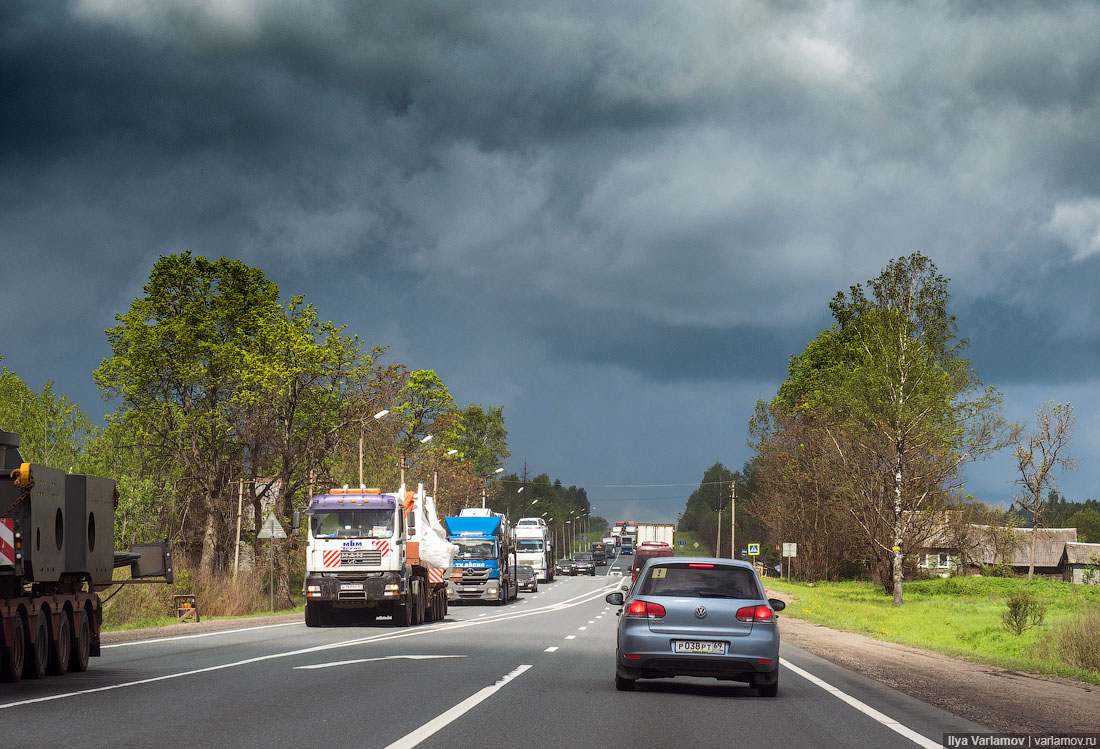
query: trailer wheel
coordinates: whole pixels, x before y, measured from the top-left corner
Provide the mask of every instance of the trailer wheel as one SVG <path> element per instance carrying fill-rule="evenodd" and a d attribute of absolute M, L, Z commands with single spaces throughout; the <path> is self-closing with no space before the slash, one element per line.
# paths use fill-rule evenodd
<path fill-rule="evenodd" d="M 24 660 L 26 651 L 25 642 L 25 634 L 21 615 L 17 613 L 12 617 L 10 637 L 3 650 L 0 654 L 0 680 L 7 682 L 18 682 L 22 675 L 24 667 Z M 0 637 L 4 634 L 0 630 Z"/>
<path fill-rule="evenodd" d="M 69 669 L 74 672 L 84 672 L 88 669 L 91 645 L 91 633 L 87 612 L 82 610 L 75 613 L 75 620 Z"/>
<path fill-rule="evenodd" d="M 40 609 L 34 625 L 34 641 L 31 645 L 30 654 L 24 665 L 24 676 L 30 679 L 40 679 L 46 676 L 49 657 L 50 645 L 49 630 L 46 613 Z"/>
<path fill-rule="evenodd" d="M 59 613 L 56 638 L 52 641 L 50 651 L 49 673 L 57 675 L 64 675 L 68 670 L 72 652 L 72 633 L 69 621 L 69 614 L 66 610 Z"/>

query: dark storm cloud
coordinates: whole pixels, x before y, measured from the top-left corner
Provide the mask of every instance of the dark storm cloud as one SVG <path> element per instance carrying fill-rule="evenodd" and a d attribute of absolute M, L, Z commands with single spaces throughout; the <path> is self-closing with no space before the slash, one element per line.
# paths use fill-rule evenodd
<path fill-rule="evenodd" d="M 523 361 L 566 379 L 580 372 L 625 372 L 638 397 L 678 398 L 669 388 L 708 392 L 721 381 L 749 399 L 773 394 L 788 359 L 829 322 L 827 304 L 835 292 L 875 276 L 890 259 L 921 250 L 950 277 L 953 306 L 985 382 L 1078 387 L 1096 372 L 1100 321 L 1093 288 L 1100 260 L 1100 10 L 1096 3 L 725 2 L 397 3 L 267 0 L 14 0 L 0 4 L 0 253 L 22 261 L 22 278 L 0 277 L 4 299 L 25 293 L 26 278 L 43 279 L 56 294 L 4 340 L 5 365 L 36 367 L 66 385 L 42 339 L 66 341 L 65 372 L 86 352 L 82 381 L 105 353 L 102 331 L 138 292 L 158 254 L 182 251 L 240 257 L 373 342 L 392 344 L 395 357 L 443 371 L 464 400 L 516 403 L 515 429 L 525 429 Z"/>

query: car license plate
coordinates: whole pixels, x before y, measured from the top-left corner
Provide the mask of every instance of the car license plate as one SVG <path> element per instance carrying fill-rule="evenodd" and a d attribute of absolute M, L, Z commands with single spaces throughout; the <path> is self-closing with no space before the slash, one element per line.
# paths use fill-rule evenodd
<path fill-rule="evenodd" d="M 674 653 L 703 654 L 720 654 L 724 655 L 726 652 L 727 643 L 715 641 L 676 640 L 672 641 Z"/>
<path fill-rule="evenodd" d="M 360 590 L 364 589 L 362 583 L 346 583 L 340 585 L 340 590 L 345 591 Z"/>

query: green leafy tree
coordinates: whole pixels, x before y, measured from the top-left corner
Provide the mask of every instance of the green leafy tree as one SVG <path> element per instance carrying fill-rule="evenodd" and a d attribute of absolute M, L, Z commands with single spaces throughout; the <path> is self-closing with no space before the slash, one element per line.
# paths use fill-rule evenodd
<path fill-rule="evenodd" d="M 1085 543 L 1100 543 L 1100 513 L 1091 508 L 1084 508 L 1071 515 L 1066 522 L 1067 526 L 1077 528 L 1079 541 Z"/>
<path fill-rule="evenodd" d="M 882 578 L 898 606 L 903 602 L 903 564 L 906 547 L 920 542 L 931 531 L 931 520 L 961 482 L 959 467 L 1007 444 L 1009 433 L 1000 412 L 1000 396 L 994 389 L 984 387 L 963 354 L 968 341 L 958 338 L 956 320 L 948 311 L 948 281 L 929 259 L 918 253 L 890 262 L 879 276 L 836 296 L 829 305 L 838 324 L 817 337 L 790 366 L 791 375 L 771 407 L 782 414 L 799 413 L 799 427 L 812 430 L 810 461 L 816 466 L 813 472 L 826 481 L 824 497 L 839 500 L 863 535 L 872 556 L 889 561 L 890 572 Z"/>
<path fill-rule="evenodd" d="M 162 256 L 154 265 L 142 296 L 133 301 L 127 313 L 115 316 L 118 324 L 106 332 L 112 353 L 93 374 L 105 397 L 120 397 L 123 409 L 134 411 L 142 433 L 151 439 L 151 450 L 163 471 L 178 466 L 198 503 L 184 537 L 189 547 L 200 549 L 200 569 L 213 574 L 219 546 L 219 532 L 225 524 L 226 486 L 240 474 L 243 457 L 231 417 L 241 361 L 250 357 L 261 329 L 270 324 L 278 309 L 278 288 L 259 271 L 240 261 L 223 258 L 213 261 L 188 254 Z"/>
<path fill-rule="evenodd" d="M 72 472 L 89 444 L 98 432 L 98 428 L 65 394 L 54 394 L 52 381 L 46 382 L 40 392 L 35 391 L 13 372 L 4 367 L 0 371 L 0 428 L 20 435 L 20 451 L 24 460 L 63 469 Z"/>
<path fill-rule="evenodd" d="M 462 459 L 469 463 L 475 475 L 486 476 L 502 465 L 510 455 L 507 445 L 507 430 L 504 424 L 503 407 L 491 407 L 485 408 L 478 404 L 472 403 L 462 409 L 459 420 L 460 428 L 456 446 Z"/>

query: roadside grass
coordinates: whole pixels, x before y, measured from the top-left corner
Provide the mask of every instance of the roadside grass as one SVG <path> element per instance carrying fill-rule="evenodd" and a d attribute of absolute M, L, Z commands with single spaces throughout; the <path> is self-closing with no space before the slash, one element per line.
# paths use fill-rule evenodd
<path fill-rule="evenodd" d="M 895 608 L 882 588 L 865 581 L 820 582 L 811 587 L 805 583 L 766 578 L 767 587 L 794 596 L 783 613 L 831 628 L 861 633 L 878 639 L 928 649 L 951 656 L 1010 669 L 1063 676 L 1100 684 L 1100 671 L 1078 667 L 1064 661 L 1049 643 L 1085 613 L 1100 610 L 1100 586 L 1075 585 L 1059 581 L 977 577 L 951 577 L 905 582 L 903 606 Z M 1022 590 L 1032 593 L 1048 608 L 1044 623 L 1016 636 L 1001 626 L 1007 597 Z"/>
<path fill-rule="evenodd" d="M 697 556 L 711 556 L 711 550 L 708 544 L 695 531 L 685 532 L 675 531 L 673 535 L 674 539 L 673 544 L 673 550 L 676 555 Z M 681 541 L 685 542 L 684 546 L 680 546 Z M 694 546 L 698 543 L 698 547 Z"/>
<path fill-rule="evenodd" d="M 270 615 L 266 570 L 256 568 L 243 571 L 235 578 L 228 574 L 220 574 L 210 577 L 199 573 L 192 566 L 177 560 L 174 584 L 143 584 L 124 587 L 104 602 L 103 629 L 107 631 L 157 627 L 177 623 L 174 595 L 195 595 L 199 614 L 202 619 L 233 618 Z M 273 613 L 287 613 L 304 610 L 301 596 L 291 593 L 291 600 L 297 608 L 280 610 Z M 116 570 L 116 579 L 126 579 L 127 569 Z"/>

